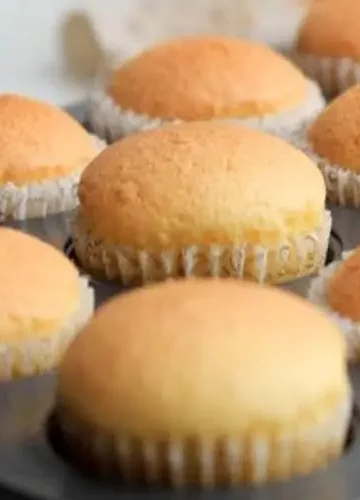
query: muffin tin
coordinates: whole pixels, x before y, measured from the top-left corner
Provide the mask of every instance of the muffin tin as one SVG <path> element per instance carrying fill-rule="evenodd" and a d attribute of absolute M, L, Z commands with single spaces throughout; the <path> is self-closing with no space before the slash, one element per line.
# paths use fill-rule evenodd
<path fill-rule="evenodd" d="M 355 411 L 353 421 L 350 443 L 343 457 L 322 472 L 286 483 L 257 488 L 241 488 L 230 490 L 210 492 L 131 489 L 118 485 L 104 484 L 83 476 L 60 455 L 61 445 L 57 440 L 52 426 L 47 424 L 54 397 L 56 379 L 54 375 L 50 374 L 36 378 L 0 384 L 0 412 L 1 416 L 0 437 L 0 488 L 0 494 L 5 496 L 5 491 L 41 500 L 88 500 L 101 498 L 105 500 L 133 499 L 164 500 L 176 498 L 234 499 L 275 500 L 288 499 L 327 500 L 334 499 L 355 500 L 360 497 L 360 480 L 357 469 L 360 462 L 360 440 L 355 439 L 360 429 L 360 419 Z M 21 223 L 12 224 L 36 235 L 63 249 L 68 257 L 76 261 L 71 242 L 67 239 L 73 213 L 65 216 L 52 216 L 48 218 L 45 225 L 40 221 L 32 220 L 25 225 Z M 327 262 L 340 258 L 343 248 L 350 248 L 356 241 L 360 243 L 360 232 L 357 236 L 354 229 L 347 235 L 338 224 L 341 217 L 335 213 L 335 229 L 331 236 Z M 91 280 L 96 292 L 97 305 L 121 290 L 119 285 Z M 360 400 L 360 369 L 350 369 L 355 395 L 355 410 Z M 302 294 L 309 283 L 307 278 L 285 287 Z M 85 119 L 82 106 L 70 110 L 83 124 Z"/>

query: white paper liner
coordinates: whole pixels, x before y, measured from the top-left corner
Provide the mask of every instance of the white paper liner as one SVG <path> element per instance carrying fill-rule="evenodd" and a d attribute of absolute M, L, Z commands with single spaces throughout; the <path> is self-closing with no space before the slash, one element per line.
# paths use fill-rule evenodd
<path fill-rule="evenodd" d="M 109 142 L 112 142 L 136 132 L 157 128 L 166 123 L 180 123 L 181 119 L 168 120 L 164 120 L 160 118 L 152 118 L 145 114 L 139 114 L 131 110 L 122 109 L 103 89 L 97 89 L 90 95 L 89 104 L 89 114 L 88 118 L 90 127 L 96 134 Z M 281 136 L 285 135 L 291 130 L 295 130 L 313 119 L 325 106 L 325 101 L 317 84 L 309 80 L 308 83 L 308 95 L 304 102 L 299 106 L 282 111 L 276 114 L 267 115 L 263 117 L 254 117 L 243 119 L 225 119 L 223 120 L 242 123 L 245 125 L 260 129 Z"/>
<path fill-rule="evenodd" d="M 348 359 L 354 361 L 359 359 L 360 355 L 360 323 L 354 321 L 341 315 L 331 308 L 328 302 L 327 296 L 328 284 L 330 280 L 334 275 L 343 261 L 338 261 L 331 264 L 323 269 L 316 278 L 312 279 L 308 292 L 308 299 L 314 304 L 322 308 L 335 322 L 343 333 L 345 337 L 347 346 Z M 350 257 L 353 252 L 343 252 L 343 260 L 345 260 Z"/>
<path fill-rule="evenodd" d="M 46 338 L 33 340 L 29 340 L 15 344 L 0 343 L 0 381 L 21 377 L 27 377 L 44 373 L 53 369 L 57 366 L 59 360 L 69 344 L 79 331 L 83 327 L 93 314 L 95 303 L 95 295 L 86 277 L 79 277 L 80 293 L 80 300 L 79 309 L 70 317 L 65 322 L 60 331 L 49 334 Z"/>
<path fill-rule="evenodd" d="M 78 205 L 77 188 L 81 174 L 84 169 L 80 169 L 68 176 L 57 179 L 17 186 L 10 182 L 0 186 L 0 222 L 10 219 L 17 220 L 23 220 L 38 217 L 44 218 L 48 215 L 60 213 L 75 209 Z M 99 151 L 106 147 L 106 143 L 97 137 L 93 136 Z"/>
<path fill-rule="evenodd" d="M 287 480 L 295 476 L 310 473 L 326 466 L 329 462 L 342 454 L 350 422 L 352 407 L 352 399 L 350 393 L 325 417 L 317 417 L 311 425 L 298 422 L 290 423 L 290 428 L 297 430 L 293 432 L 272 431 L 267 435 L 266 429 L 243 436 L 201 439 L 196 437 L 173 439 L 165 437 L 161 439 L 138 439 L 107 432 L 86 424 L 60 406 L 56 409 L 61 436 L 67 449 L 80 464 L 91 468 L 91 471 L 103 476 L 116 476 L 130 483 L 143 481 L 151 485 L 165 483 L 175 487 L 194 485 L 205 487 L 212 487 L 218 485 L 232 485 L 244 483 L 257 484 L 280 480 Z"/>
<path fill-rule="evenodd" d="M 295 146 L 299 148 L 317 164 L 323 175 L 326 186 L 328 200 L 341 206 L 351 207 L 356 208 L 360 208 L 360 175 L 347 169 L 342 168 L 342 166 L 330 163 L 327 159 L 317 154 L 313 149 L 307 138 L 307 133 L 308 127 L 305 126 L 288 136 L 288 140 Z"/>
<path fill-rule="evenodd" d="M 178 250 L 150 251 L 143 249 L 110 245 L 93 239 L 89 230 L 82 225 L 81 217 L 76 218 L 73 228 L 73 239 L 77 257 L 85 269 L 93 273 L 102 275 L 109 279 L 119 279 L 124 286 L 168 279 L 181 276 L 190 277 L 194 276 L 229 277 L 249 279 L 262 283 L 279 284 L 312 274 L 318 271 L 324 264 L 328 247 L 332 220 L 330 212 L 324 211 L 323 226 L 309 234 L 289 240 L 278 246 L 270 247 L 249 244 L 224 246 L 220 245 L 189 246 Z"/>
<path fill-rule="evenodd" d="M 360 64 L 349 58 L 343 58 L 323 57 L 299 52 L 295 52 L 291 55 L 294 61 L 304 72 L 308 77 L 318 82 L 325 95 L 330 98 L 335 96 L 341 93 L 356 83 L 360 82 Z"/>

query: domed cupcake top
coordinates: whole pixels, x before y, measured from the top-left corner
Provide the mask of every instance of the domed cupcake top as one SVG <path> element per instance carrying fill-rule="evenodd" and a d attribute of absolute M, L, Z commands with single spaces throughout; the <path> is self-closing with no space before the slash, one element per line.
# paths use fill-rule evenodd
<path fill-rule="evenodd" d="M 66 257 L 52 246 L 34 237 L 13 229 L 1 227 L 0 232 L 0 263 L 1 271 L 0 294 L 0 340 L 9 344 L 31 339 L 41 338 L 59 330 L 67 319 L 79 308 L 80 298 L 80 287 L 78 271 Z"/>
<path fill-rule="evenodd" d="M 360 174 L 360 84 L 357 84 L 331 102 L 315 121 L 309 131 L 309 140 L 315 153 L 325 158 L 328 162 L 353 171 Z"/>
<path fill-rule="evenodd" d="M 204 36 L 173 40 L 154 46 L 132 59 L 116 70 L 109 83 L 107 91 L 117 104 L 123 108 L 154 117 L 166 119 L 179 118 L 187 121 L 226 117 L 235 117 L 242 118 L 272 114 L 298 105 L 306 98 L 307 81 L 300 71 L 289 61 L 269 48 L 254 42 L 228 37 L 210 37 Z"/>
<path fill-rule="evenodd" d="M 49 104 L 32 99 L 12 94 L 1 94 L 0 99 L 0 149 L 1 153 L 0 170 L 0 185 L 9 182 L 19 186 L 24 184 L 56 179 L 65 176 L 85 167 L 87 163 L 93 159 L 97 152 L 95 141 L 72 117 L 63 111 Z"/>
<path fill-rule="evenodd" d="M 194 122 L 189 124 L 173 125 L 131 136 L 107 148 L 84 171 L 79 185 L 80 215 L 94 238 L 105 239 L 110 243 L 149 248 L 175 248 L 199 244 L 234 244 L 244 242 L 270 244 L 283 241 L 284 234 L 300 236 L 323 224 L 325 196 L 325 185 L 321 174 L 312 161 L 304 154 L 278 138 L 238 125 L 222 122 Z"/>
<path fill-rule="evenodd" d="M 356 322 L 360 322 L 360 247 L 358 247 L 351 256 L 343 261 L 330 280 L 328 284 L 327 296 L 330 307 L 339 314 Z"/>
<path fill-rule="evenodd" d="M 313 424 L 314 413 L 320 421 L 348 392 L 344 340 L 332 322 L 308 302 L 277 289 L 226 280 L 187 280 L 148 287 L 117 297 L 102 307 L 68 349 L 59 370 L 58 405 L 81 420 L 107 431 L 133 436 L 145 437 L 232 436 L 254 429 L 278 430 L 301 417 L 302 425 Z"/>

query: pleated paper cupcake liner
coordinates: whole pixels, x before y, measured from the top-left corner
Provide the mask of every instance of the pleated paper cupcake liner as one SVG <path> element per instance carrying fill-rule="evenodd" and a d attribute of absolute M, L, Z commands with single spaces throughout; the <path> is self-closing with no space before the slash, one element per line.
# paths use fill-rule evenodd
<path fill-rule="evenodd" d="M 16 186 L 12 183 L 8 183 L 0 187 L 0 221 L 6 221 L 7 219 L 20 220 L 45 217 L 52 214 L 59 213 L 75 209 L 78 204 L 77 195 L 77 186 L 81 175 L 81 171 L 77 171 L 69 176 L 54 180 L 28 184 L 21 186 Z"/>
<path fill-rule="evenodd" d="M 26 184 L 27 185 L 17 186 L 10 182 L 0 186 L 0 223 L 9 220 L 22 220 L 34 218 L 42 218 L 52 214 L 56 214 L 75 209 L 78 205 L 77 188 L 82 171 L 82 169 L 76 171 L 69 175 L 61 178 Z M 106 143 L 94 135 L 94 140 L 98 148 L 99 152 L 106 147 Z"/>
<path fill-rule="evenodd" d="M 280 284 L 316 273 L 324 265 L 328 247 L 332 221 L 330 212 L 325 211 L 323 225 L 309 234 L 287 240 L 282 244 L 271 247 L 250 244 L 225 246 L 219 245 L 190 246 L 176 250 L 155 251 L 110 245 L 93 238 L 90 231 L 83 227 L 79 218 L 74 221 L 73 233 L 75 251 L 81 265 L 94 276 L 101 276 L 110 280 L 117 279 L 125 286 L 130 286 L 179 277 L 231 277 L 250 280 L 262 283 Z"/>
<path fill-rule="evenodd" d="M 50 371 L 55 368 L 72 339 L 76 336 L 78 332 L 90 318 L 93 312 L 95 300 L 93 289 L 89 286 L 88 281 L 85 277 L 80 277 L 81 296 L 79 309 L 68 319 L 60 330 L 43 338 L 32 340 L 20 341 L 15 344 L 0 343 L 0 381 L 8 380 L 42 374 Z"/>
<path fill-rule="evenodd" d="M 318 82 L 324 93 L 327 97 L 331 98 L 341 93 L 356 83 L 360 82 L 360 64 L 353 60 L 348 58 L 342 58 L 322 57 L 310 54 L 296 52 L 292 54 L 292 59 L 296 62 L 308 77 Z"/>
<path fill-rule="evenodd" d="M 76 418 L 60 406 L 56 411 L 59 436 L 68 458 L 86 471 L 96 475 L 116 478 L 129 483 L 145 483 L 149 485 L 167 484 L 175 487 L 197 486 L 207 488 L 221 485 L 228 486 L 239 484 L 261 484 L 274 481 L 287 480 L 295 476 L 311 473 L 326 466 L 329 462 L 342 454 L 349 427 L 352 409 L 352 399 L 349 393 L 327 416 L 318 417 L 308 425 L 297 422 L 286 432 L 279 431 L 261 432 L 252 431 L 244 435 L 207 439 L 195 436 L 187 438 L 170 438 L 157 439 L 135 438 L 105 432 Z"/>
<path fill-rule="evenodd" d="M 347 353 L 349 361 L 360 361 L 360 323 L 354 321 L 341 315 L 331 308 L 328 302 L 327 296 L 328 286 L 329 282 L 336 272 L 343 261 L 335 262 L 324 268 L 317 277 L 312 280 L 308 292 L 308 299 L 314 304 L 322 308 L 338 326 L 345 336 L 347 347 Z M 350 256 L 352 252 L 344 252 L 343 259 L 344 260 Z"/>
<path fill-rule="evenodd" d="M 291 135 L 290 142 L 295 146 L 299 148 L 317 164 L 323 175 L 325 181 L 327 192 L 327 196 L 329 201 L 335 204 L 345 207 L 360 208 L 360 174 L 351 171 L 343 168 L 339 165 L 330 163 L 327 159 L 317 154 L 313 149 L 306 137 L 307 128 L 305 126 L 303 129 Z"/>
<path fill-rule="evenodd" d="M 12 227 L 35 235 L 61 249 L 70 233 L 76 208 L 79 203 L 77 194 L 78 184 L 83 170 L 78 170 L 68 176 L 57 179 L 17 186 L 11 183 L 0 186 L 0 224 Z M 106 147 L 106 143 L 94 135 L 99 152 Z"/>
<path fill-rule="evenodd" d="M 168 120 L 164 120 L 160 118 L 152 118 L 145 114 L 140 114 L 131 110 L 123 109 L 108 95 L 101 89 L 97 89 L 91 95 L 89 101 L 89 109 L 88 118 L 89 126 L 93 132 L 110 143 L 136 132 L 157 128 L 166 123 L 180 123 L 181 119 Z M 231 121 L 241 123 L 245 125 L 263 130 L 280 136 L 287 135 L 290 130 L 295 130 L 313 119 L 325 106 L 325 101 L 317 84 L 309 80 L 308 87 L 308 95 L 304 102 L 299 106 L 282 111 L 276 114 L 267 115 L 263 117 L 254 117 L 243 119 L 226 119 L 226 121 Z"/>

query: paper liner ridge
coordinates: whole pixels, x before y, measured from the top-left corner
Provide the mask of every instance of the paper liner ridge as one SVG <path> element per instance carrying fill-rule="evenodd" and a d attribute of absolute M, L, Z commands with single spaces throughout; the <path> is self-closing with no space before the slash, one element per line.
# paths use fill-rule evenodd
<path fill-rule="evenodd" d="M 77 189 L 82 170 L 78 170 L 69 175 L 57 179 L 31 183 L 21 186 L 17 186 L 10 182 L 0 186 L 0 222 L 4 221 L 8 219 L 21 220 L 37 217 L 45 217 L 48 215 L 60 213 L 74 209 L 78 206 Z M 100 152 L 106 145 L 102 140 L 95 136 L 93 136 L 95 142 Z"/>
<path fill-rule="evenodd" d="M 327 210 L 324 214 L 324 222 L 322 227 L 312 233 L 275 247 L 266 247 L 248 244 L 223 246 L 219 245 L 190 246 L 179 250 L 170 250 L 154 252 L 127 247 L 116 246 L 93 240 L 90 232 L 83 227 L 79 218 L 76 219 L 73 228 L 73 236 L 76 253 L 82 265 L 90 271 L 98 271 L 110 279 L 119 277 L 125 286 L 137 280 L 141 282 L 155 281 L 177 276 L 201 276 L 251 278 L 261 283 L 268 281 L 274 283 L 280 283 L 311 274 L 323 266 L 326 258 L 331 227 L 331 214 Z"/>
<path fill-rule="evenodd" d="M 336 58 L 316 55 L 294 51 L 291 56 L 295 63 L 299 65 L 308 76 L 318 82 L 327 97 L 333 97 L 360 81 L 360 64 L 349 58 Z"/>
<path fill-rule="evenodd" d="M 108 433 L 78 421 L 60 406 L 57 410 L 61 436 L 67 449 L 80 464 L 90 467 L 91 471 L 106 476 L 117 476 L 130 483 L 144 480 L 149 484 L 169 483 L 176 488 L 192 484 L 208 487 L 220 484 L 227 485 L 243 483 L 261 484 L 273 480 L 286 480 L 295 475 L 306 474 L 323 467 L 330 461 L 342 453 L 352 410 L 352 399 L 349 393 L 327 419 L 314 422 L 312 426 L 304 428 L 298 427 L 295 435 L 279 431 L 276 435 L 256 432 L 234 439 L 230 436 L 225 438 L 203 439 L 194 436 L 188 439 L 167 439 L 157 440 L 132 438 Z"/>
<path fill-rule="evenodd" d="M 168 120 L 164 120 L 158 117 L 152 118 L 145 114 L 140 114 L 130 110 L 123 109 L 108 95 L 101 88 L 97 88 L 91 94 L 89 98 L 89 123 L 95 133 L 110 142 L 111 142 L 136 132 L 157 128 L 166 123 L 180 123 L 181 119 Z M 263 117 L 255 117 L 240 119 L 225 119 L 228 121 L 238 122 L 248 126 L 262 129 L 280 136 L 286 136 L 289 130 L 294 130 L 300 127 L 305 123 L 309 121 L 321 111 L 325 105 L 325 101 L 317 84 L 309 80 L 308 85 L 308 95 L 304 103 L 296 107 L 288 109 L 272 115 L 267 115 Z"/>

